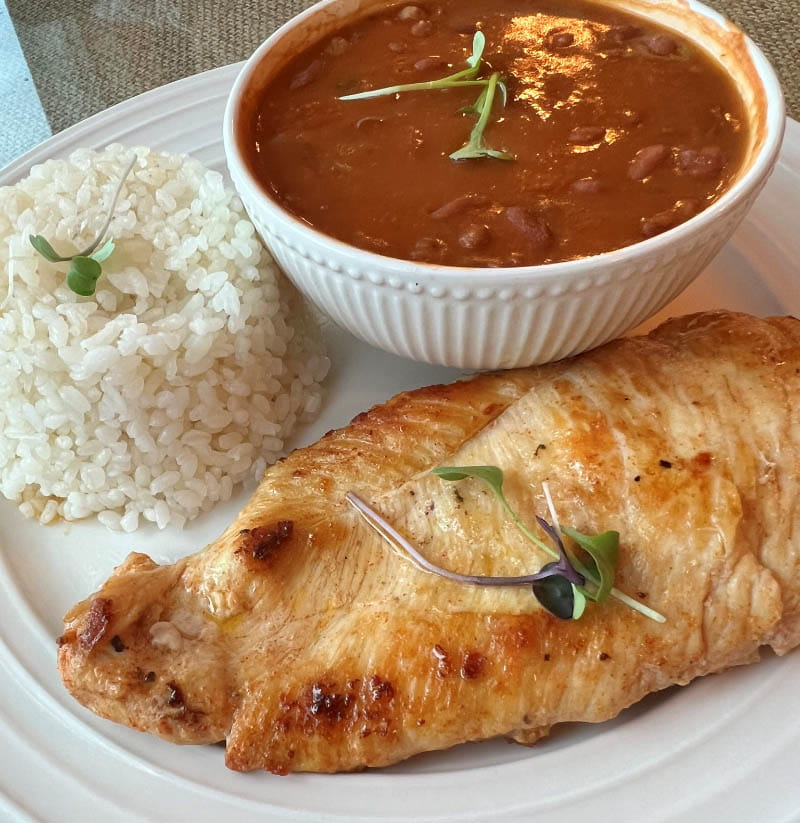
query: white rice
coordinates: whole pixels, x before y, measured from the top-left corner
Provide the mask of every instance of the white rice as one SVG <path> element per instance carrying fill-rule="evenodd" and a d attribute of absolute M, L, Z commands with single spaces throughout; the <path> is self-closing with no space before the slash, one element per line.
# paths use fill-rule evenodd
<path fill-rule="evenodd" d="M 320 406 L 320 383 L 329 368 L 315 323 L 260 244 L 238 198 L 225 187 L 222 176 L 193 159 L 136 148 L 138 160 L 123 189 L 109 232 L 117 248 L 104 264 L 94 297 L 79 297 L 65 286 L 66 264 L 49 264 L 31 246 L 27 236 L 40 233 L 63 255 L 86 246 L 101 227 L 110 198 L 133 152 L 115 144 L 100 152 L 80 149 L 65 160 L 48 160 L 17 185 L 0 189 L 0 492 L 28 516 L 46 524 L 56 518 L 72 520 L 93 516 L 110 529 L 132 532 L 144 521 L 179 526 L 232 494 L 234 486 L 278 458 L 297 421 L 313 415 Z"/>

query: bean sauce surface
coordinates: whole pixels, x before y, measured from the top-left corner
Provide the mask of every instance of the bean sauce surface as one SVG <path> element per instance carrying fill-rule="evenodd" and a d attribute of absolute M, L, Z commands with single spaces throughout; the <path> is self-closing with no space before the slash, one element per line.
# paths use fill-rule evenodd
<path fill-rule="evenodd" d="M 710 204 L 725 190 L 742 162 L 748 137 L 744 108 L 731 81 L 710 57 L 681 37 L 640 18 L 581 0 L 439 0 L 433 3 L 394 6 L 344 28 L 297 56 L 243 107 L 237 139 L 254 176 L 275 200 L 322 232 L 356 246 L 388 256 L 455 266 L 489 267 L 532 265 L 584 257 L 625 246 L 675 227 Z M 343 95 L 399 84 L 437 79 L 466 67 L 476 27 L 487 37 L 481 78 L 500 71 L 509 91 L 505 108 L 498 92 L 485 135 L 487 145 L 513 154 L 513 161 L 488 158 L 454 161 L 448 156 L 466 142 L 477 117 L 459 110 L 474 104 L 479 88 L 411 92 L 355 101 L 339 100 Z"/>

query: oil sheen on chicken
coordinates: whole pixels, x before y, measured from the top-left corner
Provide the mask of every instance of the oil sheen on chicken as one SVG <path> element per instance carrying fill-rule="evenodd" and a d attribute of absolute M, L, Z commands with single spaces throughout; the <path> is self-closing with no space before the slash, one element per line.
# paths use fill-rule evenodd
<path fill-rule="evenodd" d="M 70 610 L 58 652 L 63 680 L 76 699 L 103 717 L 178 743 L 226 742 L 226 763 L 235 770 L 331 772 L 390 764 L 417 753 L 502 734 L 529 743 L 564 721 L 604 722 L 650 692 L 757 659 L 759 646 L 768 645 L 781 655 L 800 642 L 800 322 L 715 312 L 670 321 L 646 337 L 618 341 L 570 360 L 532 369 L 490 374 L 401 394 L 272 467 L 242 513 L 216 542 L 171 566 L 159 566 L 142 554 L 131 555 L 97 593 Z M 615 528 L 621 535 L 616 586 L 666 616 L 662 625 L 613 600 L 589 606 L 580 621 L 562 621 L 542 610 L 528 589 L 486 589 L 455 583 L 422 571 L 371 531 L 344 500 L 349 490 L 364 498 L 435 563 L 460 572 L 495 576 L 534 573 L 547 559 L 517 531 L 486 488 L 472 479 L 449 484 L 428 472 L 438 465 L 488 465 L 504 469 L 508 499 L 529 523 L 546 511 L 541 484 L 546 480 L 562 522 L 588 534 Z"/>

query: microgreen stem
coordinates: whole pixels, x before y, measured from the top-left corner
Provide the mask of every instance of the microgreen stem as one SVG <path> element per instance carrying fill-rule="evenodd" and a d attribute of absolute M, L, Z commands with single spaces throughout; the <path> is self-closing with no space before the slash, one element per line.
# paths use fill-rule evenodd
<path fill-rule="evenodd" d="M 556 560 L 559 560 L 559 554 L 535 535 L 525 524 L 513 509 L 511 508 L 504 495 L 497 498 L 506 512 L 520 531 L 532 542 L 543 551 Z"/>
<path fill-rule="evenodd" d="M 392 545 L 408 554 L 416 563 L 423 570 L 439 575 L 456 582 L 486 586 L 529 586 L 538 579 L 538 575 L 515 576 L 511 577 L 467 575 L 456 573 L 438 566 L 426 558 L 405 538 L 379 514 L 354 492 L 348 492 L 344 495 L 346 500 L 379 535 Z"/>
<path fill-rule="evenodd" d="M 443 568 L 433 563 L 423 555 L 387 521 L 354 492 L 346 492 L 345 499 L 382 538 L 411 557 L 419 567 L 426 571 L 439 575 L 456 582 L 486 586 L 529 586 L 539 578 L 539 573 L 530 575 L 508 577 L 468 575 L 460 574 Z M 664 616 L 637 601 L 615 588 L 611 588 L 611 594 L 626 605 L 659 623 L 665 622 Z M 510 508 L 506 502 L 502 501 L 506 511 L 512 518 L 517 526 L 538 546 L 558 560 L 558 554 L 531 533 Z M 575 564 L 578 571 L 593 582 L 597 583 L 585 565 L 576 560 Z"/>
<path fill-rule="evenodd" d="M 487 86 L 473 108 L 480 110 L 479 118 L 471 132 L 467 143 L 458 150 L 450 154 L 450 159 L 455 160 L 475 159 L 481 157 L 489 157 L 497 159 L 511 160 L 515 158 L 508 152 L 491 149 L 484 144 L 484 132 L 489 121 L 496 89 L 500 80 L 500 75 L 497 71 L 490 75 Z"/>
<path fill-rule="evenodd" d="M 134 166 L 138 158 L 137 154 L 134 152 L 130 161 L 123 172 L 115 190 L 107 210 L 107 216 L 102 228 L 93 241 L 84 250 L 80 251 L 74 256 L 87 257 L 91 255 L 104 239 L 113 218 L 114 212 L 124 184 L 127 178 Z"/>
<path fill-rule="evenodd" d="M 500 75 L 496 71 L 490 75 L 488 84 L 485 91 L 482 109 L 480 116 L 470 136 L 470 143 L 474 140 L 481 141 L 491 113 L 495 92 Z"/>
<path fill-rule="evenodd" d="M 450 78 L 392 86 L 343 96 L 338 98 L 341 101 L 348 101 L 371 98 L 413 91 L 440 90 L 462 87 L 487 86 L 488 81 L 484 79 L 452 79 L 459 75 L 454 75 Z"/>

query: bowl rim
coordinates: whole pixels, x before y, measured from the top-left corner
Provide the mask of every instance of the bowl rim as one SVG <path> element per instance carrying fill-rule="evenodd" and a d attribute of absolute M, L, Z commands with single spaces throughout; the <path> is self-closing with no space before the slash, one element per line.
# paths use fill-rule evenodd
<path fill-rule="evenodd" d="M 763 183 L 771 172 L 777 160 L 784 134 L 786 118 L 783 93 L 776 72 L 761 50 L 748 35 L 723 15 L 699 0 L 683 0 L 684 10 L 700 15 L 742 37 L 757 77 L 763 88 L 766 111 L 764 122 L 764 140 L 749 169 L 712 204 L 685 222 L 662 233 L 610 251 L 570 260 L 526 266 L 490 267 L 456 266 L 422 262 L 384 255 L 347 243 L 321 231 L 286 209 L 266 193 L 250 171 L 239 150 L 234 125 L 242 94 L 257 67 L 265 57 L 287 34 L 336 4 L 346 4 L 349 0 L 321 0 L 289 19 L 266 38 L 244 63 L 228 95 L 223 120 L 223 140 L 226 160 L 235 184 L 246 184 L 275 219 L 314 242 L 346 257 L 357 259 L 364 266 L 391 272 L 395 276 L 419 282 L 425 280 L 452 284 L 458 280 L 466 280 L 474 285 L 487 276 L 495 286 L 501 283 L 565 281 L 579 278 L 599 269 L 617 268 L 670 247 L 692 237 L 736 207 L 740 200 Z M 601 6 L 605 0 L 596 0 Z"/>

